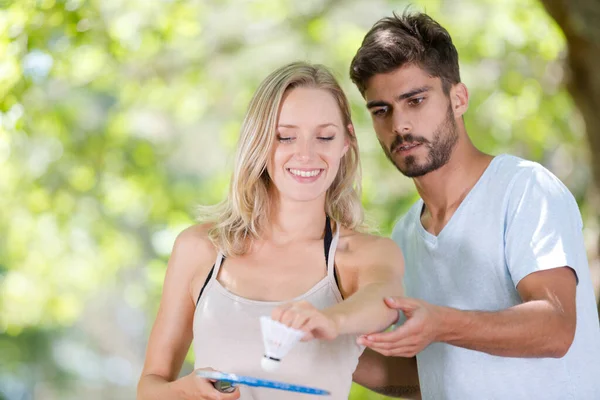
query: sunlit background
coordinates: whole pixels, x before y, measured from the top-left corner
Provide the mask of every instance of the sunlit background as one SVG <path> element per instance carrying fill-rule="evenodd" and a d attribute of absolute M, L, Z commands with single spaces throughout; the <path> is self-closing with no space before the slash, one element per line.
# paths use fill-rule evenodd
<path fill-rule="evenodd" d="M 194 222 L 195 205 L 217 203 L 226 194 L 235 143 L 245 109 L 259 82 L 272 70 L 295 59 L 323 63 L 333 70 L 350 98 L 362 156 L 364 177 L 364 205 L 384 236 L 417 196 L 411 182 L 389 165 L 375 138 L 363 101 L 348 77 L 348 66 L 365 33 L 377 19 L 405 9 L 407 2 L 376 0 L 67 0 L 0 1 L 0 400 L 133 399 L 143 360 L 147 338 L 157 308 L 168 256 L 176 234 Z M 565 182 L 578 201 L 586 224 L 585 233 L 596 280 L 598 217 L 588 201 L 592 185 L 584 123 L 563 85 L 565 37 L 537 0 L 434 0 L 412 2 L 414 10 L 425 10 L 449 30 L 459 51 L 462 78 L 470 90 L 471 104 L 465 120 L 474 144 L 493 155 L 507 152 L 540 162 Z M 356 386 L 351 399 L 383 399 Z M 191 357 L 183 372 L 192 370 Z"/>

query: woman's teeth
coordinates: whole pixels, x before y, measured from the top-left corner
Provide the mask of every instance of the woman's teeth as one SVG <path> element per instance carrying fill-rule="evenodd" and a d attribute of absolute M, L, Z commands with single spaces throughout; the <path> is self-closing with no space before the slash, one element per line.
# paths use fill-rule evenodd
<path fill-rule="evenodd" d="M 302 177 L 313 177 L 318 175 L 321 171 L 321 169 L 311 170 L 310 171 L 294 169 L 289 169 L 290 172 L 294 175 Z"/>

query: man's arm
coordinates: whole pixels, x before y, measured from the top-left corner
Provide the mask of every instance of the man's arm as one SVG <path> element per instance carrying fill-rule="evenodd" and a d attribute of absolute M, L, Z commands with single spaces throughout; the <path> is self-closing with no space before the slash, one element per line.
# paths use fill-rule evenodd
<path fill-rule="evenodd" d="M 353 381 L 358 384 L 385 396 L 419 400 L 421 399 L 416 359 L 415 357 L 410 358 L 398 357 L 386 357 L 378 353 L 367 348 L 360 357 L 358 366 L 353 375 Z"/>
<path fill-rule="evenodd" d="M 576 275 L 570 267 L 562 267 L 531 273 L 520 281 L 517 289 L 524 303 L 496 312 L 466 311 L 433 305 L 417 299 L 403 298 L 386 299 L 388 306 L 401 310 L 405 313 L 407 320 L 404 324 L 392 332 L 367 335 L 360 339 L 361 343 L 382 354 L 409 357 L 413 356 L 433 342 L 443 342 L 457 346 L 500 356 L 519 357 L 561 357 L 566 354 L 574 338 L 576 322 Z"/>
<path fill-rule="evenodd" d="M 523 279 L 517 287 L 523 303 L 500 312 L 484 312 L 460 311 L 449 309 L 445 316 L 440 341 L 458 346 L 501 356 L 516 357 L 553 357 L 560 358 L 566 354 L 574 339 L 576 324 L 576 278 L 574 272 L 567 267 L 533 273 Z"/>

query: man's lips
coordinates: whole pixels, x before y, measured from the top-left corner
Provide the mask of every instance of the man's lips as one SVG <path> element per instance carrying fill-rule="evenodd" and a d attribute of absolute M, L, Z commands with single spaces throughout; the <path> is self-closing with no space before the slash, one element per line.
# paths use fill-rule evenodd
<path fill-rule="evenodd" d="M 417 142 L 414 142 L 410 143 L 403 143 L 394 147 L 392 151 L 392 153 L 400 152 L 409 151 L 421 145 L 423 143 Z"/>

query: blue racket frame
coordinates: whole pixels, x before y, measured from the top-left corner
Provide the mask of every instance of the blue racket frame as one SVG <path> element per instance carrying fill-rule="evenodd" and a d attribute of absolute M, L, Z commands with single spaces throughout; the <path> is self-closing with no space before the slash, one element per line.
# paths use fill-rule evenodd
<path fill-rule="evenodd" d="M 228 382 L 239 385 L 239 384 L 256 387 L 263 387 L 273 389 L 289 391 L 314 395 L 320 395 L 324 396 L 332 394 L 330 392 L 317 388 L 300 385 L 292 384 L 284 382 L 261 379 L 253 377 L 215 371 L 197 370 L 196 375 L 203 378 Z"/>

